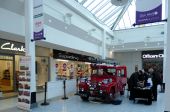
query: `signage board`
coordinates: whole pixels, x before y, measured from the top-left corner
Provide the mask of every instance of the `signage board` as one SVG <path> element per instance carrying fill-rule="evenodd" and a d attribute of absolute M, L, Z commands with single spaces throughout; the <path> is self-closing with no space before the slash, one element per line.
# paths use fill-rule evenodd
<path fill-rule="evenodd" d="M 1 39 L 0 40 L 0 53 L 15 54 L 19 54 L 24 55 L 26 51 L 24 43 L 17 42 L 9 40 Z"/>
<path fill-rule="evenodd" d="M 18 103 L 17 107 L 24 110 L 30 110 L 31 104 L 31 80 L 30 67 L 31 57 L 27 56 L 22 56 L 20 57 L 19 66 L 19 79 L 18 94 Z"/>
<path fill-rule="evenodd" d="M 143 51 L 142 54 L 142 59 L 159 59 L 164 58 L 164 55 L 163 50 L 156 50 L 152 51 Z"/>
<path fill-rule="evenodd" d="M 33 33 L 34 36 L 33 41 L 38 40 L 45 39 L 44 36 L 44 27 L 43 29 L 44 21 L 43 6 L 43 0 L 34 0 L 33 5 L 34 3 L 33 8 L 33 12 L 34 10 L 33 14 L 34 26 L 34 35 Z"/>
<path fill-rule="evenodd" d="M 136 25 L 151 23 L 156 22 L 162 21 L 162 0 L 136 0 Z"/>
<path fill-rule="evenodd" d="M 72 53 L 58 50 L 53 50 L 53 57 L 57 59 L 63 59 L 77 61 L 89 62 L 93 63 L 97 63 L 98 60 L 99 59 L 91 56 L 87 56 L 79 54 Z"/>

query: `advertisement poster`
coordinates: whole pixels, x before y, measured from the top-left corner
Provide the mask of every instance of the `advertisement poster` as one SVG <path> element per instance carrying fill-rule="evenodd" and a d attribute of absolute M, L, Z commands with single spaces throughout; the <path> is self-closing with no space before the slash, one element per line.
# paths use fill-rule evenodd
<path fill-rule="evenodd" d="M 158 22 L 162 20 L 162 0 L 136 0 L 136 23 L 137 25 L 151 23 Z"/>
<path fill-rule="evenodd" d="M 20 57 L 19 68 L 19 79 L 18 94 L 18 108 L 25 110 L 30 110 L 31 97 L 30 84 L 31 79 L 30 76 L 30 65 L 31 57 L 27 56 L 22 56 Z"/>
<path fill-rule="evenodd" d="M 39 40 L 44 39 L 44 31 L 43 26 L 44 22 L 43 17 L 43 0 L 34 0 L 34 4 L 33 7 L 34 5 L 33 9 L 34 13 L 33 11 L 34 25 L 34 39 L 32 40 Z"/>

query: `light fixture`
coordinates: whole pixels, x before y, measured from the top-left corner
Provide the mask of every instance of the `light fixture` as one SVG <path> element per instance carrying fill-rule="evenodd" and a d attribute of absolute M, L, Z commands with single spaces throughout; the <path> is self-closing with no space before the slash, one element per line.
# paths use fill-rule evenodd
<path fill-rule="evenodd" d="M 69 28 L 67 27 L 66 25 L 64 28 L 65 30 Z"/>
<path fill-rule="evenodd" d="M 68 24 L 69 26 L 71 23 L 71 17 L 74 16 L 70 13 L 66 13 L 64 16 L 64 22 Z"/>
<path fill-rule="evenodd" d="M 50 19 L 47 21 L 50 23 L 53 21 Z"/>
<path fill-rule="evenodd" d="M 60 59 L 56 59 L 56 61 L 61 61 L 68 62 L 68 60 Z"/>
<path fill-rule="evenodd" d="M 95 32 L 96 30 L 97 29 L 93 28 L 88 31 L 88 35 L 92 35 L 92 32 Z"/>
<path fill-rule="evenodd" d="M 111 0 L 111 3 L 116 6 L 122 6 L 128 3 L 128 0 Z"/>
<path fill-rule="evenodd" d="M 93 31 L 93 32 L 97 30 L 94 28 L 90 30 Z"/>
<path fill-rule="evenodd" d="M 66 13 L 65 16 L 67 17 L 71 17 L 74 16 L 70 13 Z"/>
<path fill-rule="evenodd" d="M 145 43 L 145 46 L 147 46 L 147 43 Z"/>
<path fill-rule="evenodd" d="M 159 46 L 160 44 L 158 41 L 157 45 Z"/>

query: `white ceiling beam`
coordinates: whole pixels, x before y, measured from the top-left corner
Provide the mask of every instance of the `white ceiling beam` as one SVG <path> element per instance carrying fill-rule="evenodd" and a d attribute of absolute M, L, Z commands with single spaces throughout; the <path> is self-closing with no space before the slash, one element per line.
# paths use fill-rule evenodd
<path fill-rule="evenodd" d="M 124 15 L 127 10 L 131 4 L 133 0 L 129 0 L 129 1 L 124 7 L 119 15 L 119 16 L 113 24 L 111 28 L 111 30 L 114 30 Z"/>

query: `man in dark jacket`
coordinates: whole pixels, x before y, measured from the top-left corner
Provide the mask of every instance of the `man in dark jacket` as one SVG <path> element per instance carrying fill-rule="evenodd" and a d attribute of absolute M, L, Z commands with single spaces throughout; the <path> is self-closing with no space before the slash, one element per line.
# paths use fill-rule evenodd
<path fill-rule="evenodd" d="M 153 86 L 152 86 L 153 100 L 156 101 L 157 101 L 157 87 L 160 82 L 160 80 L 161 80 L 159 75 L 158 72 L 154 71 L 151 67 L 149 70 L 150 75 L 151 74 Z"/>
<path fill-rule="evenodd" d="M 139 73 L 138 75 L 138 72 L 136 72 L 132 73 L 132 75 L 130 77 L 128 81 L 128 90 L 130 91 L 130 95 L 129 100 L 133 100 L 134 98 L 134 92 L 133 91 L 134 87 L 137 87 L 138 77 Z"/>

